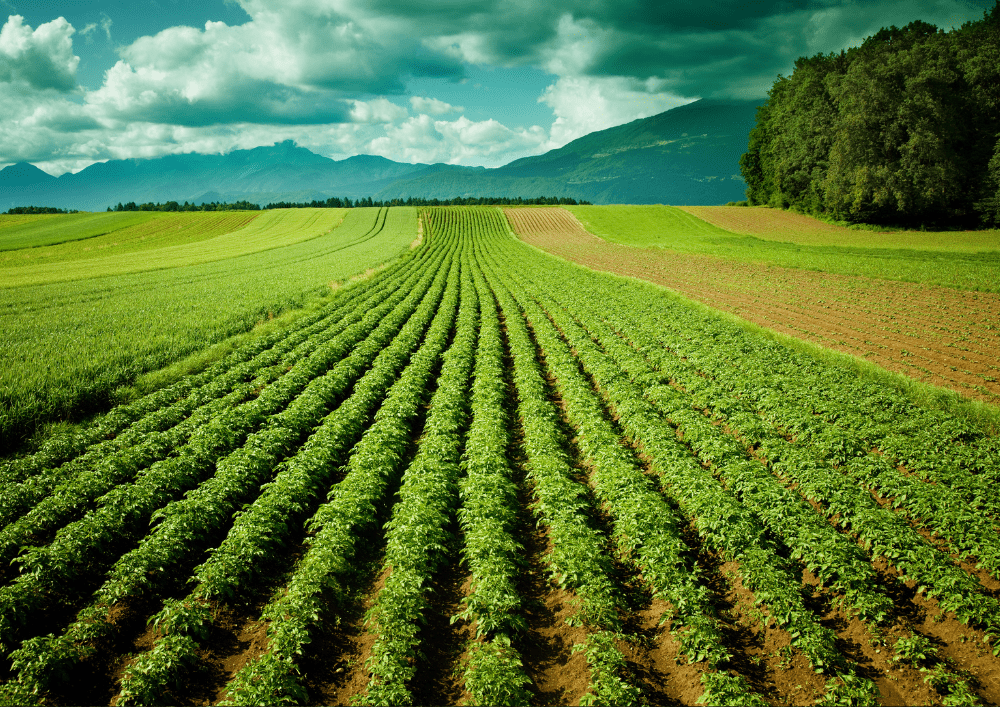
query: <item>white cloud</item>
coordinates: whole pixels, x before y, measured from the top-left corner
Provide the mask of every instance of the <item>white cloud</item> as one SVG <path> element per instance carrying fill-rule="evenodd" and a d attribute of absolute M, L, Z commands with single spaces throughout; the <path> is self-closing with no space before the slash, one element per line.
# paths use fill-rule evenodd
<path fill-rule="evenodd" d="M 548 137 L 546 133 L 539 125 L 526 129 L 513 130 L 494 120 L 472 121 L 463 116 L 453 121 L 434 120 L 424 113 L 397 125 L 386 126 L 386 135 L 370 141 L 364 151 L 393 159 L 411 162 L 498 166 L 518 157 L 535 153 Z"/>
<path fill-rule="evenodd" d="M 411 96 L 410 102 L 414 110 L 419 113 L 423 113 L 438 116 L 450 113 L 464 111 L 464 107 L 451 105 L 443 101 L 433 98 Z"/>
<path fill-rule="evenodd" d="M 350 117 L 354 122 L 365 123 L 394 123 L 405 119 L 409 115 L 406 109 L 391 102 L 383 97 L 368 102 L 357 100 L 353 101 L 353 107 L 350 112 Z"/>
<path fill-rule="evenodd" d="M 76 73 L 80 58 L 73 54 L 71 37 L 75 30 L 63 17 L 41 25 L 32 30 L 19 15 L 11 15 L 0 31 L 0 83 L 16 83 L 25 84 L 35 89 L 53 89 L 61 91 L 70 91 L 76 88 Z"/>
<path fill-rule="evenodd" d="M 691 101 L 662 90 L 662 82 L 654 78 L 644 82 L 620 77 L 591 78 L 587 77 L 566 77 L 549 86 L 539 100 L 551 107 L 556 116 L 550 131 L 550 138 L 545 149 L 560 147 L 583 135 L 653 115 L 687 103 Z"/>

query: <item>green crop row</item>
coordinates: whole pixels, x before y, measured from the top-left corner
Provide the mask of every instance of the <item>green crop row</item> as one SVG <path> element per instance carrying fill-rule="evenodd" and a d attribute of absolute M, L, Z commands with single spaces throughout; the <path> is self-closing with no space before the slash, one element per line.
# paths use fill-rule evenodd
<path fill-rule="evenodd" d="M 0 451 L 14 450 L 47 422 L 77 418 L 110 408 L 118 389 L 131 383 L 139 376 L 250 329 L 283 311 L 321 302 L 334 294 L 339 282 L 405 254 L 416 235 L 416 209 L 390 208 L 383 218 L 379 209 L 354 210 L 339 228 L 307 241 L 224 259 L 151 271 L 29 286 L 0 288 L 0 327 L 6 334 L 0 341 Z M 367 237 L 378 223 L 382 225 L 375 235 Z"/>
<path fill-rule="evenodd" d="M 524 451 L 527 458 L 528 475 L 537 501 L 534 509 L 547 531 L 553 549 L 546 558 L 555 581 L 562 587 L 573 591 L 579 601 L 574 621 L 581 622 L 589 628 L 587 640 L 573 649 L 584 652 L 591 671 L 588 693 L 581 699 L 583 703 L 629 704 L 638 701 L 640 693 L 623 670 L 627 662 L 615 642 L 622 629 L 622 597 L 612 578 L 611 560 L 604 539 L 588 518 L 591 506 L 586 489 L 575 479 L 564 447 L 565 441 L 557 425 L 558 411 L 548 396 L 535 342 L 531 338 L 524 315 L 507 289 L 492 281 L 492 287 L 502 309 L 514 364 L 513 374 L 518 396 L 518 412 L 524 432 Z M 500 224 L 498 214 L 492 214 L 484 236 L 495 238 Z"/>
<path fill-rule="evenodd" d="M 504 406 L 507 397 L 503 358 L 504 352 L 496 301 L 477 264 L 472 272 L 480 303 L 480 324 L 471 401 L 472 420 L 467 436 L 464 457 L 465 475 L 459 483 L 460 506 L 458 516 L 464 537 L 463 555 L 470 572 L 470 590 L 463 600 L 464 609 L 452 620 L 474 620 L 476 638 L 468 644 L 469 657 L 463 675 L 466 688 L 475 704 L 510 705 L 529 704 L 530 694 L 525 687 L 531 683 L 514 641 L 527 630 L 523 600 L 516 582 L 524 569 L 523 547 L 514 537 L 518 511 L 518 492 L 507 457 L 510 443 L 509 416 Z"/>
<path fill-rule="evenodd" d="M 453 540 L 449 527 L 453 519 L 464 434 L 468 416 L 467 390 L 473 364 L 479 313 L 476 291 L 472 281 L 466 242 L 460 261 L 460 294 L 454 340 L 446 353 L 415 458 L 404 473 L 390 521 L 386 524 L 385 581 L 366 617 L 369 631 L 376 636 L 366 665 L 371 675 L 362 703 L 373 705 L 394 705 L 413 704 L 414 700 L 409 684 L 417 671 L 421 628 L 429 608 L 429 588 L 435 572 L 450 558 L 449 546 Z"/>
<path fill-rule="evenodd" d="M 978 583 L 906 524 L 901 517 L 878 504 L 873 497 L 813 454 L 802 454 L 775 433 L 754 423 L 755 415 L 737 415 L 743 404 L 740 399 L 730 399 L 711 376 L 682 375 L 672 356 L 666 353 L 661 340 L 654 338 L 645 319 L 632 315 L 620 326 L 672 380 L 681 380 L 693 389 L 685 397 L 655 377 L 645 379 L 646 395 L 670 416 L 691 422 L 714 438 L 720 438 L 705 418 L 691 411 L 691 398 L 702 407 L 713 407 L 725 413 L 721 419 L 739 433 L 746 426 L 749 440 L 777 473 L 797 484 L 797 492 L 807 499 L 821 504 L 827 517 L 835 516 L 858 537 L 872 556 L 884 558 L 899 569 L 903 577 L 911 576 L 922 590 L 937 598 L 943 608 L 955 611 L 961 620 L 986 630 L 989 636 L 998 637 L 996 618 L 1000 613 L 1000 604 L 985 594 Z M 925 522 L 960 547 L 983 550 L 983 564 L 990 568 L 999 542 L 981 518 L 965 526 L 955 517 L 961 506 L 956 502 L 945 508 L 950 495 L 947 489 L 927 486 L 911 488 L 909 498 L 903 493 L 899 505 L 915 509 L 921 499 L 930 499 L 922 507 Z M 856 606 L 866 612 L 884 612 L 888 604 L 865 592 L 866 580 L 851 590 L 843 588 L 850 602 L 852 592 L 859 600 Z M 847 462 L 848 457 L 838 459 L 837 449 L 865 449 L 856 441 L 850 447 L 836 428 L 826 433 L 825 457 Z M 863 577 L 840 560 L 830 566 L 851 577 Z M 625 311 L 637 312 L 638 301 L 632 296 Z M 740 455 L 731 439 L 723 441 L 732 454 Z M 864 462 L 850 461 L 844 468 L 855 471 Z M 713 350 L 725 355 L 726 344 L 720 341 Z M 687 425 L 684 438 L 699 439 Z M 726 380 L 738 379 L 738 375 L 728 375 Z M 787 385 L 790 379 L 787 375 L 781 380 Z M 757 480 L 750 488 L 760 488 Z M 758 377 L 750 380 L 759 385 Z"/>
<path fill-rule="evenodd" d="M 358 544 L 371 529 L 400 473 L 411 434 L 416 426 L 432 373 L 446 347 L 459 300 L 458 265 L 455 244 L 448 244 L 448 287 L 423 344 L 391 389 L 370 426 L 352 452 L 342 481 L 332 490 L 328 502 L 321 507 L 306 525 L 314 533 L 308 541 L 308 550 L 299 562 L 285 592 L 263 610 L 262 619 L 267 622 L 268 651 L 244 666 L 234 677 L 227 689 L 228 699 L 237 704 L 279 703 L 301 701 L 306 694 L 294 665 L 325 610 L 345 598 L 344 576 L 357 552 Z"/>
<path fill-rule="evenodd" d="M 29 549 L 16 559 L 22 566 L 22 573 L 14 584 L 0 590 L 0 633 L 8 638 L 14 625 L 23 625 L 33 612 L 26 607 L 38 607 L 48 593 L 75 579 L 82 572 L 92 573 L 96 562 L 114 547 L 117 537 L 149 519 L 154 511 L 204 480 L 217 462 L 242 445 L 248 435 L 282 409 L 320 375 L 366 338 L 374 328 L 396 305 L 393 298 L 372 310 L 292 366 L 290 371 L 260 391 L 258 396 L 245 404 L 227 409 L 196 429 L 173 456 L 154 463 L 137 476 L 134 483 L 114 486 L 97 501 L 98 508 L 81 519 L 60 529 L 50 545 Z M 411 311 L 415 305 L 408 302 L 404 306 Z"/>

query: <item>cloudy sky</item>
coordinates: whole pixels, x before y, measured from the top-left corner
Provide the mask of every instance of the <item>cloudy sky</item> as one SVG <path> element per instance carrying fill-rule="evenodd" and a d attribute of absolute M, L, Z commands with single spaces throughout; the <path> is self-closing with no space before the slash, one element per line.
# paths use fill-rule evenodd
<path fill-rule="evenodd" d="M 56 175 L 103 160 L 191 152 L 219 153 L 292 139 L 317 153 L 338 159 L 363 152 L 401 161 L 493 166 L 558 147 L 583 134 L 651 115 L 702 97 L 762 98 L 778 73 L 789 74 L 795 57 L 845 49 L 884 26 L 922 19 L 946 29 L 980 17 L 993 0 L 723 0 L 719 2 L 656 0 L 223 0 L 0 0 L 0 131 L 0 166 L 26 160 Z"/>

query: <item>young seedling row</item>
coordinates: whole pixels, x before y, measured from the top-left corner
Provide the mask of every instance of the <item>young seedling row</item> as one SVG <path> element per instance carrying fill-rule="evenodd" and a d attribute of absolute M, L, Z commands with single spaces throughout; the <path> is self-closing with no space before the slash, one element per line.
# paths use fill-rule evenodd
<path fill-rule="evenodd" d="M 0 614 L 1 702 L 145 704 L 765 704 L 994 703 L 1000 700 L 1000 494 L 1000 444 L 964 423 L 753 333 L 653 286 L 590 272 L 519 243 L 500 209 L 444 207 L 422 213 L 423 245 L 368 279 L 345 288 L 323 309 L 236 351 L 205 369 L 0 465 Z"/>

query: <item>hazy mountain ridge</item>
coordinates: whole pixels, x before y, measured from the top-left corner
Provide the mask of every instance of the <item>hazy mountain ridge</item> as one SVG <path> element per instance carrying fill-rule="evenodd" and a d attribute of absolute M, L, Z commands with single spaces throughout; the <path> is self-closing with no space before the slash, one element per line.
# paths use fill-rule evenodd
<path fill-rule="evenodd" d="M 492 169 L 439 164 L 407 164 L 368 154 L 335 161 L 288 142 L 220 155 L 185 154 L 145 160 L 135 159 L 99 162 L 79 172 L 55 178 L 26 162 L 0 170 L 0 211 L 15 206 L 36 205 L 85 210 L 103 210 L 119 202 L 210 201 L 309 201 L 333 196 L 384 199 L 415 197 L 450 198 L 461 196 L 565 196 L 600 203 L 645 203 L 712 204 L 744 198 L 745 185 L 739 174 L 738 158 L 747 148 L 747 138 L 754 123 L 755 102 L 702 100 L 644 119 L 585 135 L 558 149 Z"/>

